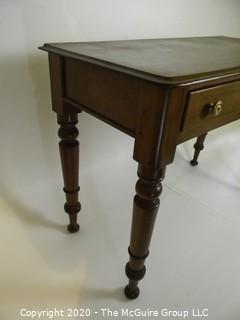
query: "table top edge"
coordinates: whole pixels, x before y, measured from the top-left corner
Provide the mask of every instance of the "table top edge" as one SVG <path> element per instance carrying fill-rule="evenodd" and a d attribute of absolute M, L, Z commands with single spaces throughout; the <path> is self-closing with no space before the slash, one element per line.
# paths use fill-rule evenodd
<path fill-rule="evenodd" d="M 38 48 L 49 53 L 54 53 L 61 56 L 75 59 L 87 62 L 109 69 L 120 72 L 139 78 L 149 81 L 159 83 L 165 85 L 170 85 L 174 86 L 185 85 L 191 84 L 197 82 L 203 82 L 217 79 L 222 78 L 226 79 L 226 78 L 240 75 L 240 66 L 232 68 L 225 69 L 203 73 L 189 75 L 171 76 L 167 77 L 167 76 L 158 75 L 151 73 L 132 68 L 119 64 L 103 60 L 93 57 L 78 53 L 75 53 L 67 50 L 54 47 L 54 43 L 46 43 Z M 220 36 L 215 37 L 192 37 L 190 38 L 224 38 L 240 40 L 239 38 Z M 187 38 L 169 38 L 172 39 L 188 39 L 191 37 L 185 37 Z M 141 39 L 144 40 L 155 40 L 153 39 Z M 167 37 L 162 39 L 168 39 Z M 141 40 L 140 38 L 135 40 Z M 130 39 L 125 41 L 131 41 Z M 102 42 L 101 40 L 96 42 Z"/>

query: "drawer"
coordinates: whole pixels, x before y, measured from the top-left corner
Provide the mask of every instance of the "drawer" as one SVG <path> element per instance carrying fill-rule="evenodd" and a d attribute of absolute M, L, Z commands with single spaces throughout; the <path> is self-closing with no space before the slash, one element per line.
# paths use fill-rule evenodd
<path fill-rule="evenodd" d="M 200 90 L 190 92 L 187 101 L 185 116 L 183 123 L 182 130 L 184 132 L 190 132 L 193 137 L 202 133 L 207 132 L 218 127 L 240 118 L 240 81 L 224 84 Z"/>

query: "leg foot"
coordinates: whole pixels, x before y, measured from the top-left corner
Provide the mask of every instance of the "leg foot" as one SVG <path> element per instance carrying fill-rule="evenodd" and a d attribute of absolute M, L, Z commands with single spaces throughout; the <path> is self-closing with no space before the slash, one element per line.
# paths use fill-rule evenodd
<path fill-rule="evenodd" d="M 139 296 L 140 292 L 139 288 L 137 287 L 133 290 L 127 285 L 124 290 L 125 295 L 128 299 L 132 300 L 137 298 Z"/>
<path fill-rule="evenodd" d="M 60 128 L 58 134 L 61 139 L 59 146 L 63 174 L 64 184 L 64 190 L 66 197 L 66 202 L 64 206 L 65 211 L 69 216 L 70 223 L 67 228 L 70 233 L 78 232 L 79 226 L 77 222 L 77 215 L 81 208 L 81 206 L 78 200 L 78 193 L 80 189 L 79 184 L 79 143 L 77 140 L 78 134 L 78 130 L 76 126 L 77 122 L 77 113 L 67 113 L 63 115 L 58 115 L 58 123 L 60 124 Z"/>
<path fill-rule="evenodd" d="M 194 144 L 194 148 L 195 150 L 193 159 L 190 162 L 190 164 L 193 166 L 197 166 L 198 164 L 198 160 L 197 162 L 200 153 L 204 148 L 204 142 L 207 135 L 207 133 L 204 134 L 199 136 L 197 139 L 196 143 Z"/>
<path fill-rule="evenodd" d="M 196 160 L 191 160 L 190 163 L 192 166 L 197 166 L 198 165 L 198 161 Z"/>
<path fill-rule="evenodd" d="M 75 232 L 79 231 L 80 227 L 79 224 L 74 224 L 76 225 L 69 224 L 67 228 L 70 234 L 71 233 L 77 233 Z"/>
<path fill-rule="evenodd" d="M 80 202 L 78 202 L 74 205 L 70 205 L 67 203 L 65 203 L 64 208 L 66 213 L 68 213 L 69 217 L 70 223 L 67 228 L 70 233 L 74 233 L 78 231 L 79 231 L 80 227 L 78 223 L 77 222 L 78 213 L 81 209 L 81 205 Z"/>
<path fill-rule="evenodd" d="M 162 189 L 161 181 L 163 180 L 165 172 L 165 168 L 161 169 L 154 169 L 140 165 L 138 172 L 139 179 L 136 185 L 136 195 L 134 199 L 134 203 L 132 224 L 130 245 L 128 250 L 129 252 L 130 259 L 126 266 L 125 271 L 130 283 L 125 287 L 125 295 L 130 299 L 134 299 L 138 297 L 139 293 L 138 282 L 144 278 L 146 270 L 144 263 L 149 253 L 149 247 L 152 233 L 158 209 L 160 203 L 159 199 Z"/>

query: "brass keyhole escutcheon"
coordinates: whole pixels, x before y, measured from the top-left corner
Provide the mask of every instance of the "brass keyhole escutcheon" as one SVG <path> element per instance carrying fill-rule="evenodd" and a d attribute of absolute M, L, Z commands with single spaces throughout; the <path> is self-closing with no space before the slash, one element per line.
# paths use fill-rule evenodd
<path fill-rule="evenodd" d="M 209 111 L 215 116 L 219 116 L 223 111 L 223 102 L 219 100 L 220 101 L 218 101 L 215 103 L 211 103 L 210 105 L 210 109 Z"/>

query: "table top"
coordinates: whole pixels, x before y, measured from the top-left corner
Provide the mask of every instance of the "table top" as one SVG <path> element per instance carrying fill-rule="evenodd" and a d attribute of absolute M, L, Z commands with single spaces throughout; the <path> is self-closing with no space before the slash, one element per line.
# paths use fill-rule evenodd
<path fill-rule="evenodd" d="M 112 69 L 150 80 L 166 83 L 184 83 L 212 77 L 228 75 L 240 74 L 240 39 L 227 37 L 217 36 L 219 37 L 201 37 L 183 38 L 161 39 L 131 40 L 119 41 L 68 43 L 49 43 L 40 48 L 47 51 L 97 64 Z"/>

